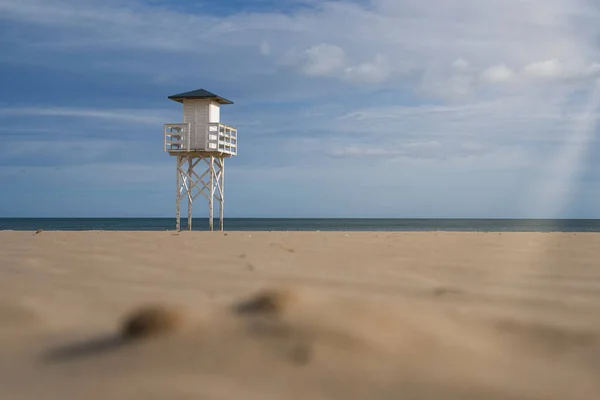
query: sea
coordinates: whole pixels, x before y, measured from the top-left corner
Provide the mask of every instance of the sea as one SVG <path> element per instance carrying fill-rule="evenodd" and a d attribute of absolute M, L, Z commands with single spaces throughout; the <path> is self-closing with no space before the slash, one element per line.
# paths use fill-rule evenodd
<path fill-rule="evenodd" d="M 480 232 L 600 232 L 600 220 L 594 219 L 422 219 L 408 219 L 396 218 L 374 219 L 324 218 L 225 218 L 224 223 L 225 231 L 405 231 L 423 232 L 432 231 Z M 116 231 L 166 231 L 175 229 L 175 218 L 0 218 L 0 230 L 33 231 L 40 229 L 48 231 L 80 231 L 93 230 Z M 208 231 L 208 218 L 193 218 L 193 231 Z M 181 218 L 181 230 L 187 230 L 187 218 Z M 218 228 L 218 220 L 214 220 L 214 227 Z"/>

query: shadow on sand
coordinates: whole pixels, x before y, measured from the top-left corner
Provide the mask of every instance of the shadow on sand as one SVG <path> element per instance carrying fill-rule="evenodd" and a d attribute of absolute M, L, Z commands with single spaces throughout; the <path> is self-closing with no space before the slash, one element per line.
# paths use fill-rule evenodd
<path fill-rule="evenodd" d="M 46 352 L 42 356 L 42 361 L 49 363 L 56 363 L 73 361 L 84 358 L 119 350 L 132 344 L 132 340 L 126 339 L 119 335 L 106 335 L 66 345 L 55 347 Z"/>

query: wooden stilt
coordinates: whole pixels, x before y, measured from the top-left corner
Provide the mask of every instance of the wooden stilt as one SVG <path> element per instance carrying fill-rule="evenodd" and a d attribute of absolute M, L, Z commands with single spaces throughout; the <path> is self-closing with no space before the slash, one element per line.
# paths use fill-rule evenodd
<path fill-rule="evenodd" d="M 214 230 L 213 207 L 215 192 L 215 168 L 214 170 L 215 157 L 211 153 L 210 158 L 209 166 L 210 172 L 210 186 L 209 193 L 210 191 L 209 200 L 209 230 L 212 231 Z"/>
<path fill-rule="evenodd" d="M 188 161 L 188 197 L 188 230 L 192 232 L 192 214 L 193 200 L 192 196 L 193 182 L 193 157 L 189 157 L 187 161 Z"/>
<path fill-rule="evenodd" d="M 219 204 L 220 208 L 219 215 L 219 227 L 220 231 L 224 231 L 224 161 L 224 157 L 220 157 L 220 200 Z"/>
<path fill-rule="evenodd" d="M 181 191 L 181 179 L 180 168 L 182 156 L 178 155 L 176 159 L 177 165 L 176 164 L 177 178 L 177 182 L 176 205 L 176 231 L 180 232 L 180 213 Z"/>

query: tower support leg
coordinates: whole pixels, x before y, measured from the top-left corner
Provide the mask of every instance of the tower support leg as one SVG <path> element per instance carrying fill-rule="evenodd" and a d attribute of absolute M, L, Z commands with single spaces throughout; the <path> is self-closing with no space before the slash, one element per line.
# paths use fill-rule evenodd
<path fill-rule="evenodd" d="M 193 202 L 198 196 L 202 195 L 207 199 L 208 203 L 209 230 L 214 231 L 214 200 L 216 199 L 219 203 L 219 230 L 224 231 L 224 165 L 225 157 L 220 156 L 216 158 L 214 154 L 200 153 L 192 153 L 194 154 L 177 155 L 177 186 L 176 209 L 176 227 L 177 231 L 181 231 L 181 201 L 184 195 L 188 197 L 188 229 L 192 231 L 192 218 Z M 200 170 L 199 165 L 206 166 L 205 170 Z M 202 172 L 201 176 L 197 172 Z"/>
<path fill-rule="evenodd" d="M 187 160 L 188 164 L 188 173 L 187 175 L 190 182 L 188 193 L 188 230 L 192 232 L 192 219 L 193 199 L 191 193 L 191 183 L 193 175 L 193 157 L 189 157 Z"/>
<path fill-rule="evenodd" d="M 183 157 L 178 155 L 176 160 L 177 182 L 176 205 L 176 231 L 179 232 L 180 230 L 180 213 L 181 191 L 181 176 L 180 169 L 182 162 Z"/>
<path fill-rule="evenodd" d="M 209 230 L 212 231 L 214 230 L 214 214 L 213 216 L 214 209 L 213 204 L 214 200 L 215 188 L 215 178 L 214 169 L 215 159 L 214 155 L 210 155 L 209 159 L 210 159 L 209 163 L 210 175 L 210 187 L 209 192 L 210 190 L 209 201 Z"/>
<path fill-rule="evenodd" d="M 224 161 L 224 157 L 220 157 L 218 162 L 220 171 L 219 172 L 219 177 L 218 194 L 217 192 L 219 203 L 219 227 L 220 231 L 224 231 Z"/>

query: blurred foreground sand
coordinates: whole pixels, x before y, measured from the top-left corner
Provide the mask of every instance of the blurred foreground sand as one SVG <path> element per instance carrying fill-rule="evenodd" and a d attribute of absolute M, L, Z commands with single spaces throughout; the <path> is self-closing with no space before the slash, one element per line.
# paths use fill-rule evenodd
<path fill-rule="evenodd" d="M 563 233 L 416 233 L 234 232 L 224 233 L 192 232 L 0 232 L 0 399 L 456 399 L 600 399 L 600 235 Z M 142 340 L 123 341 L 118 335 L 125 317 L 145 304 L 172 306 L 178 313 L 171 332 Z M 283 297 L 267 298 L 253 307 L 244 304 L 265 288 L 283 289 Z"/>

